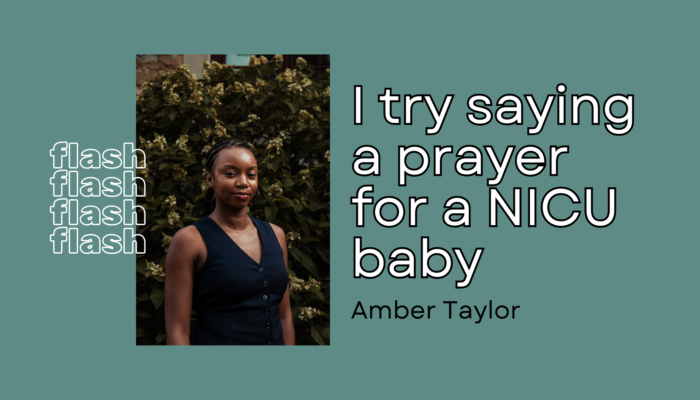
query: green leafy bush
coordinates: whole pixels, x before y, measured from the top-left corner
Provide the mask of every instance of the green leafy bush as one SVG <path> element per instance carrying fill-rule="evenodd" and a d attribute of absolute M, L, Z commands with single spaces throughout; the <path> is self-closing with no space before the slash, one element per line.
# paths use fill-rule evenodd
<path fill-rule="evenodd" d="M 147 254 L 137 256 L 137 344 L 164 344 L 166 339 L 163 304 L 163 282 L 168 276 L 163 267 L 170 240 L 177 230 L 207 215 L 211 205 L 203 199 L 207 187 L 203 174 L 207 153 L 213 144 L 222 139 L 232 137 L 251 143 L 258 160 L 260 182 L 259 191 L 249 208 L 250 215 L 280 226 L 287 234 L 291 299 L 298 344 L 330 344 L 330 338 L 330 103 L 330 70 L 317 72 L 299 57 L 295 70 L 282 69 L 282 56 L 276 56 L 271 60 L 261 57 L 251 57 L 250 66 L 237 69 L 216 63 L 205 63 L 203 79 L 198 79 L 184 66 L 144 84 L 142 95 L 137 97 L 137 146 L 146 152 L 147 167 L 136 171 L 147 181 L 147 195 L 139 199 L 139 204 L 146 209 L 147 223 L 138 230 L 146 238 Z"/>

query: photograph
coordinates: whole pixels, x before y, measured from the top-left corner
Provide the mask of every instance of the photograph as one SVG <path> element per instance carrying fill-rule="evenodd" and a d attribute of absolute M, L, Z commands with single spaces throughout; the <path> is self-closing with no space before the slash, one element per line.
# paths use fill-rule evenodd
<path fill-rule="evenodd" d="M 145 224 L 138 226 L 138 231 L 145 239 L 145 253 L 136 255 L 136 345 L 330 345 L 330 55 L 231 54 L 217 55 L 158 54 L 136 56 L 136 146 L 145 152 L 146 161 L 136 173 L 146 181 L 146 196 L 138 197 L 137 204 L 145 210 Z"/>

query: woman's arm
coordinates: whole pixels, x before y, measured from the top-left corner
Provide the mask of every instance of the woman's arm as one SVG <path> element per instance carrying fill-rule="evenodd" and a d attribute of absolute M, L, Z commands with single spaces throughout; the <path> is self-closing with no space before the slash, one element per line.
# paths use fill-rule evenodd
<path fill-rule="evenodd" d="M 289 286 L 288 286 L 279 305 L 280 316 L 283 332 L 284 345 L 295 345 L 295 334 L 291 309 L 289 295 Z M 282 249 L 285 266 L 287 269 L 287 257 L 288 251 L 286 243 L 286 237 L 284 231 L 279 227 L 273 224 L 270 224 L 273 228 Z"/>
<path fill-rule="evenodd" d="M 201 253 L 200 242 L 204 242 L 195 226 L 189 226 L 180 230 L 175 234 L 169 247 L 165 263 L 165 297 L 164 301 L 167 345 L 190 345 L 190 326 L 192 306 L 192 293 L 195 268 Z"/>

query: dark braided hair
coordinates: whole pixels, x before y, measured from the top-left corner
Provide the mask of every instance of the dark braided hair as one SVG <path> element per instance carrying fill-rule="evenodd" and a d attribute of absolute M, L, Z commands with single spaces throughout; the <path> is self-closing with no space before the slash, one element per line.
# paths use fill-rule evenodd
<path fill-rule="evenodd" d="M 221 150 L 229 148 L 243 148 L 249 150 L 253 154 L 253 150 L 250 145 L 240 140 L 236 139 L 225 139 L 220 141 L 213 146 L 208 153 L 207 161 L 206 166 L 206 171 L 212 173 L 212 168 Z"/>
<path fill-rule="evenodd" d="M 241 148 L 249 150 L 254 155 L 252 147 L 245 142 L 237 139 L 225 139 L 213 145 L 208 153 L 205 171 L 213 174 L 212 168 L 220 152 L 225 149 L 232 148 Z M 215 200 L 216 199 L 212 198 L 210 205 L 209 214 L 214 211 L 215 204 Z M 210 187 L 205 195 L 205 199 L 209 196 L 209 192 L 213 192 L 213 191 Z"/>

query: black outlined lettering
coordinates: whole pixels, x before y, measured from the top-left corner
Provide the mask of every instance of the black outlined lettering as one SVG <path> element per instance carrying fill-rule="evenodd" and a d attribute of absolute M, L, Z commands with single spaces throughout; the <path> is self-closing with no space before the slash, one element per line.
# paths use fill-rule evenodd
<path fill-rule="evenodd" d="M 354 249 L 353 253 L 354 267 L 354 278 L 358 279 L 361 278 L 373 279 L 379 276 L 383 272 L 384 266 L 384 258 L 381 252 L 377 249 L 372 247 L 362 248 L 362 237 L 354 236 Z M 362 266 L 362 259 L 366 256 L 372 256 L 376 258 L 377 262 L 377 267 L 372 271 L 366 271 Z"/>
<path fill-rule="evenodd" d="M 447 209 L 443 214 L 443 223 L 449 227 L 470 227 L 470 204 L 468 200 L 462 197 L 455 196 L 450 198 L 445 203 L 443 207 Z M 451 216 L 459 216 L 459 220 L 453 220 Z M 461 208 L 454 208 L 452 207 L 457 204 L 461 205 Z"/>
<path fill-rule="evenodd" d="M 364 227 L 364 204 L 373 204 L 373 197 L 364 197 L 364 194 L 368 192 L 371 193 L 373 192 L 374 185 L 364 185 L 358 189 L 356 197 L 351 197 L 351 204 L 356 204 L 356 227 Z"/>
<path fill-rule="evenodd" d="M 476 102 L 482 102 L 486 106 L 491 106 L 491 101 L 489 97 L 485 95 L 481 94 L 476 94 L 471 96 L 468 100 L 468 108 L 475 113 L 467 113 L 467 117 L 470 122 L 475 125 L 485 125 L 491 122 L 492 117 L 492 113 L 489 109 L 476 104 Z M 477 118 L 475 114 L 476 113 L 484 114 L 484 118 Z"/>
<path fill-rule="evenodd" d="M 495 186 L 501 183 L 504 176 L 510 159 L 513 153 L 515 146 L 508 146 L 504 155 L 502 161 L 499 161 L 497 156 L 494 152 L 492 146 L 485 146 L 486 151 L 493 166 L 497 174 L 494 178 L 487 180 L 487 185 L 491 186 Z"/>
<path fill-rule="evenodd" d="M 452 146 L 434 146 L 434 176 L 442 176 L 442 159 L 443 155 L 448 153 L 452 153 L 453 149 Z"/>
<path fill-rule="evenodd" d="M 400 101 L 400 95 L 392 95 L 391 88 L 385 88 L 384 95 L 378 95 L 378 101 L 384 103 L 384 118 L 387 123 L 394 125 L 400 125 L 401 119 L 397 117 L 393 117 L 391 113 L 391 109 L 392 103 Z"/>
<path fill-rule="evenodd" d="M 379 199 L 377 203 L 374 207 L 374 217 L 376 221 L 380 226 L 389 228 L 398 226 L 403 220 L 405 215 L 404 207 L 402 203 L 398 198 L 391 196 L 387 196 Z M 386 204 L 390 204 L 394 205 L 397 209 L 397 213 L 396 217 L 391 220 L 387 220 L 382 217 L 381 211 Z"/>
<path fill-rule="evenodd" d="M 363 123 L 362 119 L 363 111 L 363 106 L 362 108 L 363 102 L 362 94 L 363 86 L 361 85 L 354 85 L 354 125 L 362 125 Z"/>
<path fill-rule="evenodd" d="M 445 118 L 448 113 L 454 95 L 449 94 L 446 95 L 442 106 L 440 110 L 437 110 L 434 103 L 431 95 L 425 95 L 425 100 L 430 110 L 431 115 L 435 123 L 432 128 L 426 128 L 426 135 L 433 135 L 439 133 L 441 129 L 444 122 Z"/>
<path fill-rule="evenodd" d="M 585 206 L 586 218 L 591 225 L 598 228 L 603 228 L 610 225 L 614 222 L 616 215 L 616 187 L 608 187 L 608 209 L 607 214 L 604 220 L 597 220 L 593 214 L 593 189 L 589 187 L 585 187 Z"/>
<path fill-rule="evenodd" d="M 569 146 L 556 146 L 552 145 L 554 146 L 550 146 L 550 176 L 558 176 L 558 158 L 560 154 L 569 154 Z"/>
<path fill-rule="evenodd" d="M 392 260 L 389 264 L 389 273 L 392 277 L 400 279 L 407 278 L 416 278 L 415 264 L 415 256 L 412 250 L 404 247 L 400 247 L 392 251 L 389 258 Z M 398 259 L 401 255 L 405 256 L 405 259 Z M 396 268 L 401 268 L 405 266 L 405 269 L 400 271 Z"/>
<path fill-rule="evenodd" d="M 483 175 L 482 164 L 482 154 L 480 149 L 474 146 L 464 146 L 458 150 L 457 156 L 463 157 L 457 161 L 455 165 L 455 170 L 459 175 L 466 176 L 473 176 L 471 175 L 481 176 Z M 469 169 L 464 169 L 464 164 L 472 164 L 475 166 Z M 464 157 L 465 153 L 470 153 L 474 155 L 474 157 Z"/>
<path fill-rule="evenodd" d="M 406 94 L 408 95 L 404 95 L 404 125 L 412 125 L 412 117 L 413 105 L 418 102 L 423 102 L 423 95 L 410 95 Z"/>
<path fill-rule="evenodd" d="M 544 152 L 538 147 L 533 145 L 529 145 L 521 148 L 518 152 L 516 158 L 516 167 L 521 174 L 527 176 L 538 176 L 545 168 L 546 162 Z M 524 166 L 527 164 L 535 164 L 535 169 L 528 169 Z M 524 157 L 529 153 L 534 153 L 537 157 Z"/>
<path fill-rule="evenodd" d="M 428 197 L 409 197 L 409 227 L 417 227 L 417 214 L 419 206 L 425 204 L 429 204 L 429 201 Z"/>
<path fill-rule="evenodd" d="M 429 278 L 441 279 L 447 276 L 451 270 L 452 266 L 452 258 L 448 251 L 441 247 L 429 248 L 429 237 L 423 236 L 421 239 L 421 256 L 422 260 L 421 273 L 422 278 Z M 443 258 L 445 263 L 443 269 L 439 271 L 435 271 L 430 268 L 429 263 L 430 259 L 434 256 L 439 256 Z"/>
<path fill-rule="evenodd" d="M 528 227 L 537 227 L 536 202 L 536 188 L 530 187 L 528 190 Z"/>
<path fill-rule="evenodd" d="M 558 116 L 557 125 L 565 125 L 566 120 L 565 99 L 565 93 L 567 89 L 566 85 L 562 83 L 557 85 L 557 92 L 560 93 L 557 97 L 558 103 L 558 111 L 557 109 Z"/>
<path fill-rule="evenodd" d="M 608 122 L 605 126 L 608 132 L 614 135 L 621 136 L 625 135 L 632 130 L 634 123 L 634 95 L 628 95 L 616 94 L 609 97 L 604 104 L 604 110 L 605 116 Z M 613 114 L 611 109 L 613 104 L 619 101 L 626 105 L 626 112 L 622 117 L 618 117 Z M 621 128 L 615 128 L 615 124 L 625 124 L 625 126 Z"/>
<path fill-rule="evenodd" d="M 429 164 L 429 156 L 427 152 L 423 147 L 416 145 L 412 145 L 410 146 L 399 146 L 399 155 L 398 159 L 399 165 L 398 169 L 399 173 L 399 186 L 406 186 L 406 176 L 421 176 L 427 171 Z M 406 162 L 407 156 L 412 153 L 418 153 L 421 157 L 421 166 L 417 169 L 413 169 L 409 168 Z"/>
<path fill-rule="evenodd" d="M 500 206 L 501 209 L 506 215 L 514 227 L 521 227 L 521 188 L 513 188 L 513 198 L 514 206 L 512 210 L 503 198 L 497 188 L 489 188 L 489 227 L 497 227 L 497 206 Z"/>
<path fill-rule="evenodd" d="M 510 125 L 514 124 L 519 125 L 523 124 L 522 102 L 519 97 L 512 94 L 506 94 L 499 98 L 497 105 L 501 106 L 497 111 L 496 118 L 499 123 L 503 125 Z M 508 101 L 516 104 L 513 106 L 507 105 Z M 507 118 L 504 114 L 509 114 L 512 113 L 513 115 Z"/>
<path fill-rule="evenodd" d="M 530 135 L 535 135 L 539 134 L 542 130 L 545 124 L 551 109 L 555 96 L 553 95 L 548 95 L 546 99 L 545 104 L 541 110 L 538 108 L 533 96 L 527 93 L 525 96 L 532 114 L 536 121 L 536 126 L 528 128 L 527 132 L 529 136 Z"/>
<path fill-rule="evenodd" d="M 579 119 L 580 107 L 585 101 L 591 105 L 591 121 L 592 125 L 599 125 L 599 115 L 600 113 L 598 100 L 595 96 L 587 94 L 582 95 L 571 95 L 571 103 L 572 125 L 579 125 Z"/>
<path fill-rule="evenodd" d="M 575 192 L 567 188 L 558 187 L 552 189 L 546 193 L 544 197 L 543 196 L 541 211 L 544 218 L 551 226 L 561 228 L 573 225 L 580 216 L 580 211 L 573 211 L 567 219 L 561 220 L 554 218 L 549 211 L 549 204 L 554 197 L 558 195 L 566 195 L 574 204 L 578 204 L 581 202 Z"/>
<path fill-rule="evenodd" d="M 365 145 L 357 148 L 354 154 L 355 157 L 360 157 L 355 160 L 352 167 L 355 174 L 359 176 L 380 176 L 380 154 L 378 149 L 370 145 Z M 362 154 L 368 152 L 373 156 L 369 158 L 362 157 Z M 368 169 L 362 169 L 362 164 L 372 164 Z"/>
<path fill-rule="evenodd" d="M 456 281 L 456 289 L 465 288 L 469 286 L 473 278 L 478 266 L 481 256 L 484 252 L 484 248 L 476 248 L 474 253 L 472 257 L 472 262 L 470 263 L 465 259 L 461 249 L 457 248 L 452 248 L 453 251 L 457 257 L 461 268 L 465 275 L 464 280 L 460 281 Z"/>

